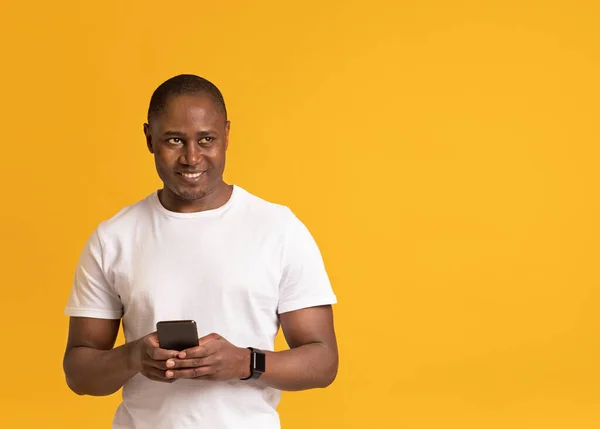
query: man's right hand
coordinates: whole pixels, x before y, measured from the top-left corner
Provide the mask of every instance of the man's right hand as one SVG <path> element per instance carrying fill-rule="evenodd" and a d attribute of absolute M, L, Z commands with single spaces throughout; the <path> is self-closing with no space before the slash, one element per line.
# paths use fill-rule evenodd
<path fill-rule="evenodd" d="M 130 365 L 135 370 L 151 380 L 168 383 L 172 383 L 175 379 L 166 377 L 166 369 L 167 371 L 166 361 L 177 356 L 179 351 L 161 349 L 159 345 L 157 333 L 154 332 L 139 339 L 132 344 Z"/>

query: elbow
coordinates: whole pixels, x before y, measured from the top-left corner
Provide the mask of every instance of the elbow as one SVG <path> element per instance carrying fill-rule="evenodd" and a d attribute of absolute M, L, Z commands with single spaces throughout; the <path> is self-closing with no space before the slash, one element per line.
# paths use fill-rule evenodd
<path fill-rule="evenodd" d="M 66 383 L 70 390 L 74 393 L 79 396 L 86 396 L 86 395 L 99 397 L 104 396 L 108 396 L 116 392 L 116 390 L 109 390 L 98 387 L 90 386 L 86 386 L 79 384 L 75 381 L 67 376 L 66 379 Z"/>
<path fill-rule="evenodd" d="M 77 384 L 73 379 L 66 376 L 65 379 L 66 379 L 66 383 L 70 390 L 74 393 L 80 396 L 82 396 L 86 395 L 86 392 L 82 389 Z"/>
<path fill-rule="evenodd" d="M 325 372 L 322 381 L 321 385 L 317 386 L 320 388 L 325 388 L 330 386 L 334 382 L 337 377 L 339 366 L 338 358 L 336 355 L 335 357 Z"/>
<path fill-rule="evenodd" d="M 63 360 L 63 370 L 65 377 L 65 381 L 68 388 L 74 393 L 80 396 L 86 395 L 86 393 L 79 382 L 78 384 L 76 377 L 73 377 L 74 374 L 72 373 L 69 357 L 67 352 Z"/>
<path fill-rule="evenodd" d="M 337 374 L 333 373 L 335 374 L 329 374 L 323 379 L 321 384 L 316 387 L 321 389 L 329 387 L 335 381 L 336 377 Z"/>
<path fill-rule="evenodd" d="M 334 370 L 331 371 L 326 380 L 326 384 L 323 386 L 326 387 L 331 386 L 337 377 L 338 370 L 337 365 Z"/>
<path fill-rule="evenodd" d="M 86 395 L 85 393 L 80 387 L 75 379 L 70 374 L 70 367 L 68 357 L 66 354 L 63 361 L 63 370 L 65 377 L 65 381 L 68 388 L 74 393 L 80 396 Z"/>

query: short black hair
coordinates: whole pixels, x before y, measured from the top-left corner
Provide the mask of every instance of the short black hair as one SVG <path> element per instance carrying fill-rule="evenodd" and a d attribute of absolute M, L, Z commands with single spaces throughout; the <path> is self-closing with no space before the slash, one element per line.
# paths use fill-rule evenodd
<path fill-rule="evenodd" d="M 196 94 L 203 93 L 208 95 L 212 98 L 216 105 L 224 114 L 227 121 L 227 112 L 224 100 L 221 91 L 213 83 L 206 79 L 196 75 L 190 74 L 182 74 L 173 77 L 165 81 L 156 89 L 152 95 L 148 111 L 148 122 L 150 123 L 151 119 L 161 112 L 162 112 L 169 98 L 173 96 L 188 94 Z"/>

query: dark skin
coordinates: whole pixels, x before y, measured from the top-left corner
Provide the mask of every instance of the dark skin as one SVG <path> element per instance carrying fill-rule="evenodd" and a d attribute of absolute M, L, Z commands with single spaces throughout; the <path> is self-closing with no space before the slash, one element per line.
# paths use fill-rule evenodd
<path fill-rule="evenodd" d="M 224 113 L 220 111 L 210 97 L 199 95 L 182 95 L 168 100 L 163 112 L 149 124 L 143 124 L 148 150 L 154 155 L 157 172 L 164 185 L 159 195 L 162 204 L 169 210 L 179 212 L 195 212 L 217 208 L 226 203 L 232 192 L 232 187 L 223 181 L 223 176 L 229 139 L 230 122 L 226 120 Z M 201 175 L 196 178 L 190 177 L 186 178 L 185 174 Z"/>
<path fill-rule="evenodd" d="M 70 321 L 68 342 L 64 358 L 64 369 L 68 386 L 76 393 L 98 396 L 109 395 L 117 391 L 131 378 L 139 373 L 154 381 L 171 383 L 180 378 L 225 381 L 243 378 L 249 376 L 250 350 L 233 345 L 216 332 L 199 339 L 199 346 L 181 352 L 161 349 L 155 332 L 121 346 L 114 348 L 120 324 L 119 320 L 72 317 Z M 163 112 L 143 126 L 148 148 L 154 156 L 157 171 L 165 186 L 159 193 L 160 202 L 169 210 L 184 213 L 215 209 L 227 203 L 233 188 L 222 180 L 229 139 L 230 123 L 208 95 L 201 94 L 175 96 L 169 99 Z M 325 387 L 332 383 L 336 376 L 338 367 L 338 353 L 331 306 L 320 306 L 279 314 L 281 327 L 290 349 L 279 352 L 267 352 L 267 371 L 256 383 L 288 391 Z"/>

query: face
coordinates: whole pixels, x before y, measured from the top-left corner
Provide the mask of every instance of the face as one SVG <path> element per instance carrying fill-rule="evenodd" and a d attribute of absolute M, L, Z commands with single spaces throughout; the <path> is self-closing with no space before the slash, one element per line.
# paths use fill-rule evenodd
<path fill-rule="evenodd" d="M 230 124 L 210 96 L 203 94 L 173 96 L 168 99 L 164 110 L 153 118 L 150 125 L 144 123 L 144 130 L 149 151 L 153 153 L 158 174 L 164 184 L 162 197 L 169 200 L 173 205 L 192 205 L 199 200 L 222 189 L 224 184 L 223 179 Z"/>

